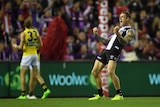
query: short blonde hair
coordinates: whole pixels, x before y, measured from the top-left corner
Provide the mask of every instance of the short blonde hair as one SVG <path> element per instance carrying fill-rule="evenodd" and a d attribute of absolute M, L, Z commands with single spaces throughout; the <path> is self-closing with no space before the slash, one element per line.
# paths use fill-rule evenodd
<path fill-rule="evenodd" d="M 30 16 L 26 18 L 24 22 L 24 27 L 30 28 L 31 26 L 32 28 L 32 17 Z"/>
<path fill-rule="evenodd" d="M 123 11 L 122 13 L 126 14 L 126 18 L 127 16 L 130 20 L 131 19 L 131 15 L 129 11 Z"/>

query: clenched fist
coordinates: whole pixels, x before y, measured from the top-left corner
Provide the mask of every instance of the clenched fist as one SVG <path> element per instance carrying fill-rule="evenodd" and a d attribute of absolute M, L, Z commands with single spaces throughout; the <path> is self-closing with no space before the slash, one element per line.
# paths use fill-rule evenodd
<path fill-rule="evenodd" d="M 119 26 L 115 26 L 113 30 L 114 33 L 117 34 L 118 34 L 118 32 L 120 28 Z"/>
<path fill-rule="evenodd" d="M 98 34 L 98 29 L 99 28 L 95 27 L 93 29 L 93 34 Z"/>

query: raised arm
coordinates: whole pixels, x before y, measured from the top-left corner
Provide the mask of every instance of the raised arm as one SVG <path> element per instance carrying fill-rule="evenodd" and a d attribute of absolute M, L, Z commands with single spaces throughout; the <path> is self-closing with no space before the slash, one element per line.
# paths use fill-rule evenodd
<path fill-rule="evenodd" d="M 105 39 L 98 34 L 98 29 L 99 28 L 95 27 L 93 29 L 93 34 L 97 37 L 99 41 L 103 43 L 105 45 L 108 43 L 111 38 Z"/>

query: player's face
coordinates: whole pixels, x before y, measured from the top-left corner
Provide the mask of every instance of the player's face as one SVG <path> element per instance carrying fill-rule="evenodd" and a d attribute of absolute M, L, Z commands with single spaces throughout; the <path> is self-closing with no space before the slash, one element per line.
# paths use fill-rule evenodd
<path fill-rule="evenodd" d="M 128 23 L 129 18 L 126 17 L 126 14 L 122 13 L 121 12 L 119 19 L 120 26 L 126 26 Z"/>

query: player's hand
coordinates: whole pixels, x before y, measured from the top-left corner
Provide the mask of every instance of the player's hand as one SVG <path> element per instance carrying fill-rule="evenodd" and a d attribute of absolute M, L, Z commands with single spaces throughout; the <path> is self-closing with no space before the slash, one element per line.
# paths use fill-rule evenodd
<path fill-rule="evenodd" d="M 119 26 L 115 26 L 113 30 L 114 33 L 117 34 L 118 34 L 118 32 L 120 28 Z"/>
<path fill-rule="evenodd" d="M 93 28 L 93 32 L 94 36 L 96 34 L 98 34 L 98 28 L 96 27 Z"/>
<path fill-rule="evenodd" d="M 17 44 L 12 44 L 13 49 L 14 48 L 17 48 Z"/>
<path fill-rule="evenodd" d="M 14 37 L 12 40 L 11 38 L 11 44 L 12 48 L 18 47 L 17 46 L 17 41 Z"/>

